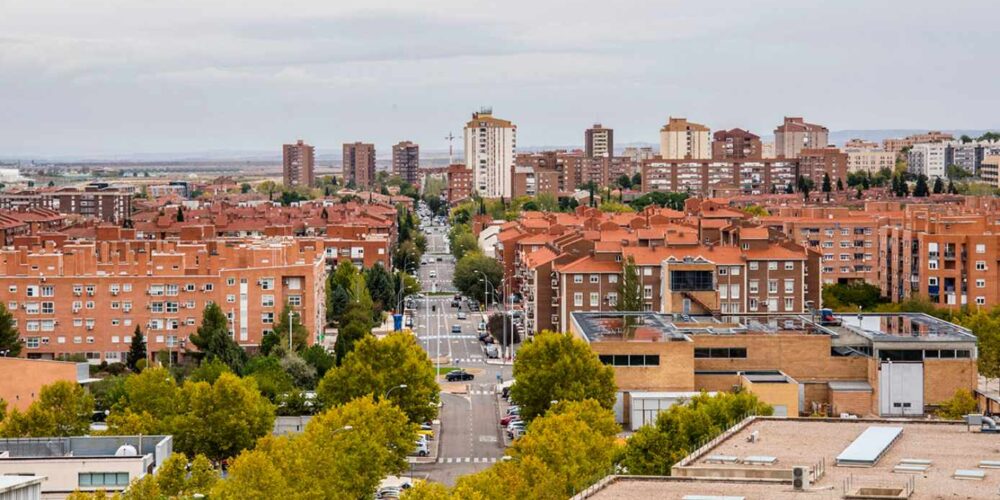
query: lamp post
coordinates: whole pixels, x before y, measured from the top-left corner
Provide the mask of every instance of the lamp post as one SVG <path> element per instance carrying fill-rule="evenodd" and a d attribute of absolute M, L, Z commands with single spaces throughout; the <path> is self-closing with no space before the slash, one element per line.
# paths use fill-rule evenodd
<path fill-rule="evenodd" d="M 290 354 L 292 351 L 293 323 L 293 319 L 295 312 L 293 311 L 289 311 L 289 329 L 288 336 L 289 334 L 288 348 Z"/>
<path fill-rule="evenodd" d="M 389 399 L 389 396 L 394 390 L 399 389 L 405 389 L 408 387 L 407 384 L 401 384 L 388 389 L 385 395 L 384 399 L 387 400 Z"/>

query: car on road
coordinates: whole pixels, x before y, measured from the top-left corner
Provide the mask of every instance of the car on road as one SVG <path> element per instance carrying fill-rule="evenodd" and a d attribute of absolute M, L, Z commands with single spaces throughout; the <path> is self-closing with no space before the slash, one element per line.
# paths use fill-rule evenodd
<path fill-rule="evenodd" d="M 431 270 L 429 273 L 429 277 L 432 278 L 436 278 L 437 276 L 437 274 L 436 270 Z"/>
<path fill-rule="evenodd" d="M 430 454 L 428 445 L 426 439 L 420 439 L 415 442 L 416 446 L 414 453 L 418 456 L 422 457 L 426 457 Z"/>
<path fill-rule="evenodd" d="M 460 333 L 462 333 L 461 326 L 459 325 L 453 325 L 451 328 L 451 333 L 455 334 Z"/>
<path fill-rule="evenodd" d="M 480 321 L 477 327 L 477 330 L 482 332 L 485 331 L 487 326 L 485 321 Z"/>
<path fill-rule="evenodd" d="M 520 415 L 514 414 L 510 414 L 501 418 L 500 423 L 501 426 L 507 427 L 511 422 L 520 421 L 521 419 Z"/>
<path fill-rule="evenodd" d="M 461 308 L 461 302 L 457 300 L 453 300 L 451 303 L 451 307 L 454 308 Z"/>
<path fill-rule="evenodd" d="M 463 370 L 456 370 L 450 372 L 446 374 L 446 381 L 450 382 L 459 381 L 469 381 L 474 379 L 474 375 Z"/>
<path fill-rule="evenodd" d="M 462 311 L 458 312 L 457 317 L 458 320 L 466 320 L 467 318 L 467 314 L 464 312 L 460 312 Z"/>
<path fill-rule="evenodd" d="M 510 437 L 513 437 L 514 433 L 519 430 L 523 432 L 526 427 L 525 422 L 520 420 L 516 420 L 509 423 L 506 428 L 507 435 Z"/>
<path fill-rule="evenodd" d="M 496 345 L 492 344 L 487 344 L 485 350 L 487 358 L 491 359 L 495 359 L 499 358 L 499 350 Z"/>

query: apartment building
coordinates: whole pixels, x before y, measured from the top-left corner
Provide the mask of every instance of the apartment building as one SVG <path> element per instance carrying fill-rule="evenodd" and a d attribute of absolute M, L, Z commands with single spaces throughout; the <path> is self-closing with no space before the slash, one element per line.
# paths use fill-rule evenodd
<path fill-rule="evenodd" d="M 543 193 L 558 197 L 560 193 L 559 188 L 561 183 L 562 175 L 558 170 L 518 166 L 515 167 L 512 177 L 512 197 L 516 198 L 523 196 L 533 197 Z"/>
<path fill-rule="evenodd" d="M 1000 250 L 1000 228 L 990 215 L 943 215 L 925 211 L 908 212 L 899 226 L 883 226 L 879 228 L 880 250 L 880 285 L 885 295 L 896 303 L 915 297 L 925 298 L 938 307 L 958 308 L 964 306 L 980 308 L 990 308 L 1000 305 L 1000 271 L 996 258 Z"/>
<path fill-rule="evenodd" d="M 762 145 L 760 137 L 745 130 L 739 128 L 735 128 L 730 130 L 721 130 L 714 133 L 712 145 L 712 159 L 725 161 L 734 160 L 760 160 L 762 157 Z"/>
<path fill-rule="evenodd" d="M 782 207 L 777 209 L 769 216 L 760 219 L 761 225 L 784 234 L 793 241 L 821 254 L 822 264 L 822 279 L 824 284 L 857 282 L 878 283 L 879 240 L 879 228 L 890 223 L 891 214 L 882 212 L 851 211 L 845 207 L 826 208 L 816 207 L 795 208 Z"/>
<path fill-rule="evenodd" d="M 1000 187 L 1000 154 L 996 155 L 988 155 L 983 157 L 978 173 L 981 180 L 991 186 Z"/>
<path fill-rule="evenodd" d="M 392 154 L 393 174 L 399 176 L 406 182 L 414 185 L 419 184 L 420 180 L 419 175 L 419 145 L 409 141 L 403 141 L 393 145 Z"/>
<path fill-rule="evenodd" d="M 374 187 L 376 172 L 376 159 L 375 144 L 356 142 L 343 144 L 343 156 L 342 171 L 348 184 L 352 182 L 359 188 L 369 188 Z"/>
<path fill-rule="evenodd" d="M 866 172 L 874 175 L 881 170 L 886 169 L 891 170 L 895 169 L 896 153 L 872 148 L 845 147 L 845 152 L 847 156 L 847 173 Z"/>
<path fill-rule="evenodd" d="M 515 159 L 516 137 L 517 128 L 512 122 L 494 117 L 491 109 L 484 109 L 479 112 L 473 113 L 472 118 L 464 127 L 464 145 L 465 165 L 473 171 L 473 188 L 481 197 L 488 198 L 511 197 L 512 192 L 511 183 Z"/>
<path fill-rule="evenodd" d="M 599 123 L 589 128 L 585 131 L 585 156 L 592 158 L 597 157 L 602 158 L 606 158 L 614 156 L 614 150 L 613 129 L 605 128 Z"/>
<path fill-rule="evenodd" d="M 1000 155 L 1000 143 L 994 142 L 986 142 L 974 141 L 967 143 L 952 141 L 946 143 L 944 164 L 947 166 L 954 165 L 973 175 L 980 176 L 980 171 L 983 160 L 987 156 L 996 155 Z"/>
<path fill-rule="evenodd" d="M 655 422 L 658 412 L 702 391 L 731 391 L 735 386 L 755 393 L 765 402 L 774 405 L 777 415 L 798 416 L 816 413 L 890 417 L 927 415 L 959 389 L 977 389 L 976 338 L 968 329 L 920 313 L 840 315 L 841 326 L 817 324 L 808 314 L 777 315 L 765 318 L 734 315 L 720 318 L 700 316 L 685 317 L 658 313 L 629 313 L 637 326 L 626 330 L 622 313 L 576 312 L 570 316 L 569 332 L 588 343 L 601 361 L 614 368 L 618 394 L 614 409 L 617 421 L 630 430 Z M 768 384 L 780 383 L 783 390 Z"/>
<path fill-rule="evenodd" d="M 168 351 L 172 357 L 184 356 L 182 352 L 194 347 L 185 341 L 198 328 L 204 308 L 211 303 L 218 304 L 227 315 L 234 340 L 248 349 L 258 346 L 287 301 L 309 331 L 318 336 L 325 321 L 324 279 L 327 273 L 323 242 L 282 238 L 249 241 L 214 239 L 210 236 L 190 241 L 150 241 L 118 239 L 120 228 L 110 228 L 99 234 L 98 241 L 54 243 L 48 240 L 42 248 L 0 249 L 0 270 L 6 285 L 0 287 L 0 300 L 11 310 L 25 343 L 24 356 L 35 359 L 52 359 L 63 354 L 83 354 L 91 363 L 124 361 L 136 326 L 145 332 L 149 353 Z"/>
<path fill-rule="evenodd" d="M 312 186 L 315 182 L 314 172 L 315 152 L 314 147 L 305 143 L 301 138 L 294 144 L 283 144 L 283 184 L 288 187 L 303 186 L 307 187 Z"/>
<path fill-rule="evenodd" d="M 899 154 L 904 149 L 919 143 L 934 143 L 951 141 L 955 139 L 952 134 L 945 133 L 938 131 L 930 131 L 925 134 L 914 134 L 901 139 L 897 138 L 888 138 L 883 140 L 883 150 Z"/>
<path fill-rule="evenodd" d="M 472 170 L 461 164 L 454 164 L 449 166 L 446 173 L 447 183 L 447 192 L 446 196 L 449 203 L 454 204 L 471 197 L 473 192 L 473 174 Z"/>
<path fill-rule="evenodd" d="M 743 194 L 760 195 L 779 191 L 790 185 L 795 186 L 798 170 L 798 160 L 779 159 L 754 161 L 702 161 L 653 159 L 642 163 L 642 192 L 658 191 L 665 192 L 688 192 L 695 196 L 705 196 L 710 194 L 711 190 L 723 187 L 731 187 Z"/>
<path fill-rule="evenodd" d="M 94 183 L 82 189 L 72 188 L 65 188 L 46 190 L 25 190 L 0 193 L 0 210 L 27 211 L 31 209 L 48 209 L 64 214 L 75 214 L 115 223 L 121 223 L 130 218 L 133 208 L 134 189 L 128 189 L 103 183 Z"/>
<path fill-rule="evenodd" d="M 660 157 L 666 160 L 706 160 L 712 158 L 712 153 L 710 129 L 704 125 L 688 122 L 686 118 L 679 118 L 669 117 L 668 123 L 660 129 Z"/>
<path fill-rule="evenodd" d="M 825 148 L 828 144 L 828 129 L 822 126 L 805 122 L 802 117 L 785 117 L 783 124 L 778 126 L 774 131 L 775 139 L 775 153 L 778 158 L 798 158 L 801 151 L 805 149 Z"/>
<path fill-rule="evenodd" d="M 646 160 L 653 159 L 656 155 L 651 147 L 640 147 L 630 146 L 623 149 L 623 156 L 630 159 L 633 163 L 638 164 Z"/>
<path fill-rule="evenodd" d="M 879 143 L 872 141 L 868 141 L 861 139 L 854 138 L 849 140 L 845 142 L 844 149 L 872 150 L 879 149 Z"/>
<path fill-rule="evenodd" d="M 946 171 L 945 155 L 946 147 L 946 143 L 919 143 L 911 146 L 907 154 L 907 168 L 908 172 L 914 175 L 924 175 L 931 179 L 945 177 Z"/>
<path fill-rule="evenodd" d="M 799 153 L 799 176 L 812 180 L 817 189 L 821 188 L 824 176 L 828 175 L 832 186 L 835 190 L 838 178 L 844 186 L 847 186 L 848 155 L 833 147 L 825 147 L 821 148 L 803 148 Z"/>

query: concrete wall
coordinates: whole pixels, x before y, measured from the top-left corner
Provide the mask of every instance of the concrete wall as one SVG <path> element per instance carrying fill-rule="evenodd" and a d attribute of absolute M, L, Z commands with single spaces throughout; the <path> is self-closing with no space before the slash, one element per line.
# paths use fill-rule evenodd
<path fill-rule="evenodd" d="M 786 411 L 786 416 L 797 417 L 800 411 L 799 402 L 799 384 L 793 380 L 789 380 L 785 382 L 753 382 L 742 376 L 740 380 L 742 386 L 755 395 L 762 401 L 773 406 L 783 406 Z"/>
<path fill-rule="evenodd" d="M 45 476 L 46 480 L 42 484 L 43 498 L 64 498 L 75 489 L 90 491 L 101 489 L 108 491 L 115 491 L 114 487 L 97 487 L 84 489 L 79 487 L 79 473 L 88 472 L 128 472 L 130 481 L 142 477 L 145 473 L 143 457 L 110 457 L 96 458 L 92 457 L 70 458 L 60 458 L 22 460 L 12 459 L 0 460 L 0 474 L 9 474 L 16 475 L 29 474 Z"/>
<path fill-rule="evenodd" d="M 42 387 L 58 381 L 68 381 L 74 383 L 78 381 L 77 363 L 40 360 L 31 360 L 19 358 L 0 357 L 0 397 L 8 403 L 8 409 L 14 409 L 25 410 L 32 402 L 36 400 Z"/>

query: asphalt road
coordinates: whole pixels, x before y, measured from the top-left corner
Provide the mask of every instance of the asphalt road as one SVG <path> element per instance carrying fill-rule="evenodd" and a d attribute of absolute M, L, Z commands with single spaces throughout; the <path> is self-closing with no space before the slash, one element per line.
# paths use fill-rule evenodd
<path fill-rule="evenodd" d="M 477 325 L 484 317 L 483 313 L 470 312 L 464 302 L 461 308 L 451 308 L 452 295 L 428 295 L 432 291 L 454 291 L 451 280 L 454 263 L 450 254 L 444 254 L 446 227 L 428 235 L 428 251 L 424 257 L 432 262 L 421 266 L 420 275 L 421 283 L 427 298 L 415 302 L 413 329 L 432 360 L 444 367 L 461 367 L 476 376 L 472 381 L 449 383 L 441 377 L 442 390 L 441 429 L 437 463 L 414 465 L 414 473 L 451 486 L 460 476 L 484 469 L 497 461 L 505 454 L 499 421 L 499 407 L 495 388 L 498 381 L 511 378 L 511 365 L 487 364 L 483 345 L 478 341 Z M 436 270 L 437 278 L 429 278 L 431 269 Z M 465 313 L 466 319 L 458 319 L 459 313 Z M 460 331 L 452 332 L 456 325 Z"/>

